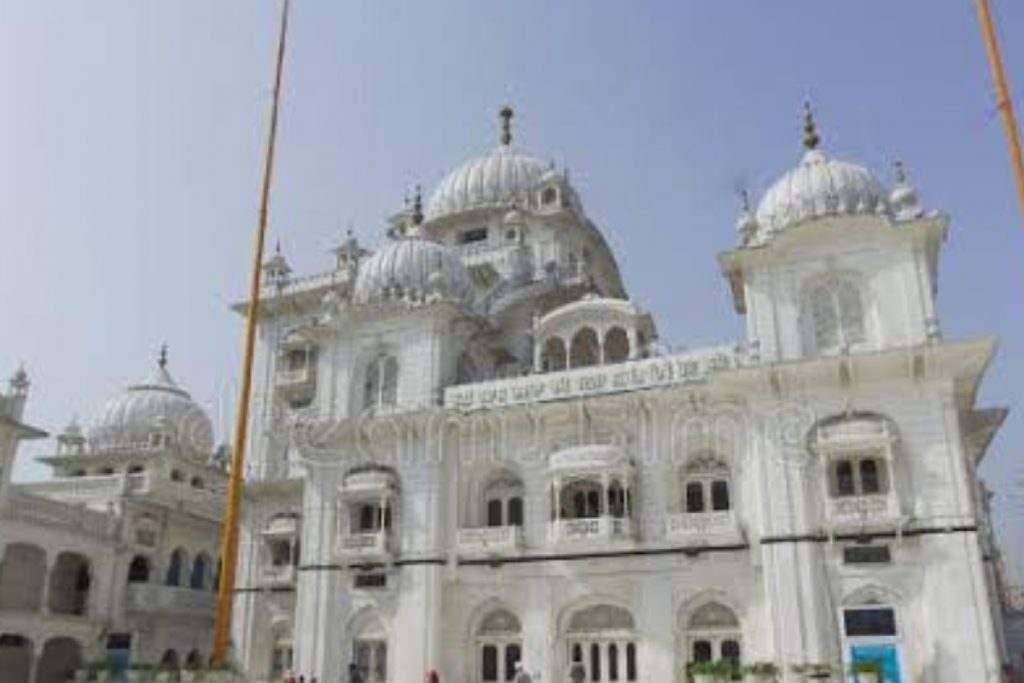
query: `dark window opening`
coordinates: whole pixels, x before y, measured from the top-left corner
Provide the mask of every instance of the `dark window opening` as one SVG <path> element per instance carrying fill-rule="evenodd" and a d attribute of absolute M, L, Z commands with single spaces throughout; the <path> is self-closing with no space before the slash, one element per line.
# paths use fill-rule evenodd
<path fill-rule="evenodd" d="M 488 237 L 488 229 L 484 227 L 464 231 L 458 235 L 458 244 L 466 244 L 483 241 L 486 241 Z"/>
<path fill-rule="evenodd" d="M 844 628 L 847 636 L 896 636 L 896 630 L 895 614 L 891 608 L 858 608 L 856 609 L 847 609 L 844 613 Z"/>

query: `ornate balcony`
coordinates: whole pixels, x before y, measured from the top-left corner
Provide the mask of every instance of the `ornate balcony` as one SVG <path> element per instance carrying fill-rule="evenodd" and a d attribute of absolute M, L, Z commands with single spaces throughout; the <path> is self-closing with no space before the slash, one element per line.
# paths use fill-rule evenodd
<path fill-rule="evenodd" d="M 551 526 L 552 542 L 559 543 L 593 542 L 598 543 L 625 540 L 632 540 L 635 536 L 635 525 L 631 519 L 623 517 L 600 516 L 602 517 L 567 519 L 556 520 Z"/>
<path fill-rule="evenodd" d="M 345 533 L 337 540 L 337 555 L 339 560 L 351 563 L 368 562 L 388 562 L 392 557 L 390 542 L 390 533 L 386 530 L 365 532 L 351 532 Z"/>
<path fill-rule="evenodd" d="M 259 581 L 261 586 L 270 588 L 291 586 L 295 585 L 297 571 L 295 566 L 291 564 L 284 565 L 268 565 L 260 568 L 259 577 Z"/>
<path fill-rule="evenodd" d="M 213 618 L 216 595 L 213 591 L 196 590 L 188 588 L 155 584 L 131 584 L 127 586 L 125 608 L 128 613 L 170 616 L 183 616 Z"/>
<path fill-rule="evenodd" d="M 518 526 L 498 526 L 494 527 L 463 528 L 459 530 L 457 539 L 459 552 L 464 555 L 483 556 L 509 555 L 519 552 L 522 547 L 522 528 Z"/>
<path fill-rule="evenodd" d="M 743 543 L 743 534 L 733 511 L 727 511 L 673 514 L 666 517 L 666 538 L 671 541 L 683 543 L 688 546 L 717 544 L 724 545 Z"/>

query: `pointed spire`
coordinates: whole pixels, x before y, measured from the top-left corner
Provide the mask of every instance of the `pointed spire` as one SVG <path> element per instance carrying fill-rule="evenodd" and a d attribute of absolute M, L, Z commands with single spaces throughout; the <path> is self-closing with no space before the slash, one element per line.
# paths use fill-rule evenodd
<path fill-rule="evenodd" d="M 499 111 L 499 117 L 501 121 L 501 133 L 500 140 L 502 145 L 507 146 L 511 144 L 512 140 L 511 121 L 515 113 L 510 105 L 504 105 Z"/>
<path fill-rule="evenodd" d="M 168 345 L 165 343 L 163 343 L 160 348 L 158 358 L 158 365 L 161 369 L 165 369 L 167 364 L 168 358 Z"/>
<path fill-rule="evenodd" d="M 805 101 L 804 106 L 803 129 L 803 146 L 808 150 L 816 150 L 820 142 L 820 138 L 817 132 L 814 117 L 814 113 L 810 101 Z"/>

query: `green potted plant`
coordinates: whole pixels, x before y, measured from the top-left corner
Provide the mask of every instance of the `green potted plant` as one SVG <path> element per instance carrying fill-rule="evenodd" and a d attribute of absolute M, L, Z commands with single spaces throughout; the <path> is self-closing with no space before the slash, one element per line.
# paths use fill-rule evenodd
<path fill-rule="evenodd" d="M 694 683 L 717 683 L 726 680 L 731 670 L 731 662 L 721 661 L 705 661 L 693 662 L 689 664 L 688 669 Z"/>
<path fill-rule="evenodd" d="M 748 683 L 773 683 L 777 680 L 779 671 L 777 666 L 771 662 L 754 662 L 743 667 L 744 680 Z"/>
<path fill-rule="evenodd" d="M 128 664 L 126 671 L 126 678 L 131 683 L 145 683 L 152 679 L 155 668 L 153 664 L 138 662 L 132 662 Z"/>
<path fill-rule="evenodd" d="M 877 661 L 871 660 L 861 660 L 853 663 L 850 668 L 856 683 L 881 683 L 881 679 L 882 671 L 881 666 Z"/>

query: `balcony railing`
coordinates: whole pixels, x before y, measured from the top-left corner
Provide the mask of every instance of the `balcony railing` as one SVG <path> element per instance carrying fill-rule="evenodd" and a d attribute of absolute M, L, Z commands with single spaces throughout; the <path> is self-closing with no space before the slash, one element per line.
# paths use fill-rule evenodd
<path fill-rule="evenodd" d="M 362 560 L 367 561 L 386 561 L 391 555 L 389 540 L 390 534 L 386 531 L 372 531 L 368 532 L 346 532 L 338 540 L 337 553 L 341 559 L 352 561 Z"/>
<path fill-rule="evenodd" d="M 126 611 L 134 613 L 206 617 L 213 618 L 216 594 L 213 592 L 182 587 L 154 584 L 129 584 L 126 593 Z"/>
<path fill-rule="evenodd" d="M 314 366 L 312 363 L 293 368 L 282 367 L 278 369 L 275 376 L 275 380 L 278 387 L 299 388 L 312 384 L 315 379 L 315 371 Z"/>
<path fill-rule="evenodd" d="M 265 586 L 287 586 L 294 585 L 296 578 L 296 568 L 294 564 L 275 565 L 269 564 L 264 566 L 260 569 L 259 578 L 261 584 Z"/>
<path fill-rule="evenodd" d="M 898 518 L 899 514 L 894 494 L 889 493 L 867 495 L 834 497 L 827 500 L 827 515 L 832 528 L 864 528 L 890 524 Z"/>
<path fill-rule="evenodd" d="M 522 547 L 522 528 L 518 526 L 498 526 L 496 527 L 462 528 L 458 532 L 458 548 L 460 553 L 468 555 L 500 555 L 518 552 Z"/>
<path fill-rule="evenodd" d="M 552 525 L 552 540 L 556 542 L 595 542 L 632 539 L 635 534 L 635 527 L 632 519 L 603 516 L 603 517 L 557 520 Z"/>
<path fill-rule="evenodd" d="M 666 519 L 666 536 L 668 540 L 684 543 L 688 545 L 713 544 L 729 544 L 742 542 L 743 536 L 734 512 L 729 510 L 698 513 L 685 513 L 669 515 Z"/>

